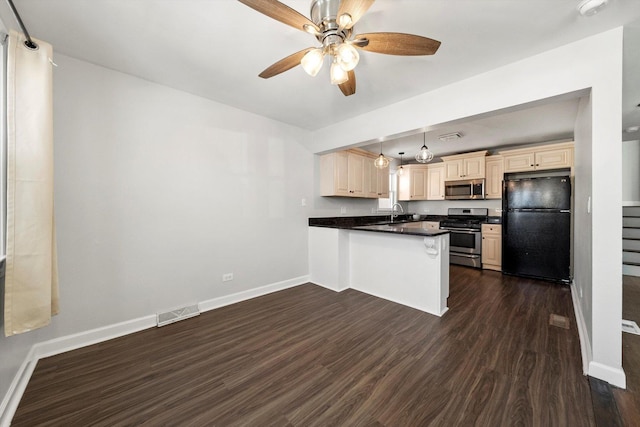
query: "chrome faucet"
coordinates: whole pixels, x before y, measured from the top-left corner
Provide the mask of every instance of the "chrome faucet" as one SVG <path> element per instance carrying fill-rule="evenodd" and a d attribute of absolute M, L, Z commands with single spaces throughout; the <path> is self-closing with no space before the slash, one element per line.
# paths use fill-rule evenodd
<path fill-rule="evenodd" d="M 391 209 L 391 215 L 390 222 L 393 222 L 395 217 L 398 215 L 395 212 L 395 210 L 396 206 L 400 208 L 400 212 L 404 214 L 404 211 L 402 205 L 398 203 L 394 203 Z"/>

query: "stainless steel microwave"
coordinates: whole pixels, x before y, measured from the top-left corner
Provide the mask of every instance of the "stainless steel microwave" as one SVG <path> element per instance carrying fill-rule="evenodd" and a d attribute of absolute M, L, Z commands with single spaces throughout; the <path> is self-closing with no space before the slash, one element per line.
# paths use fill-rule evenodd
<path fill-rule="evenodd" d="M 445 199 L 454 200 L 485 199 L 485 179 L 476 179 L 472 180 L 445 181 Z"/>

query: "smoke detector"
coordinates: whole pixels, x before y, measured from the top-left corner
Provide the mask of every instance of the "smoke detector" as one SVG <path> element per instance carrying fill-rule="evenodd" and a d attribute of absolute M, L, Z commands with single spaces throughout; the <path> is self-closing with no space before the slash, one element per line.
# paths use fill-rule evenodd
<path fill-rule="evenodd" d="M 577 7 L 578 12 L 583 16 L 593 16 L 606 6 L 609 0 L 582 0 Z"/>

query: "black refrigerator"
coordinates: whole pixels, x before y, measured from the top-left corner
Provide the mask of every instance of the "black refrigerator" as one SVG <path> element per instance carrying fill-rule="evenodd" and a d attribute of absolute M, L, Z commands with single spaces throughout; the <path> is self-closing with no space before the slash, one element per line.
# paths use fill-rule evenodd
<path fill-rule="evenodd" d="M 571 198 L 571 181 L 569 176 L 553 176 L 504 180 L 503 186 L 503 210 L 502 214 L 503 230 L 503 250 L 502 269 L 503 273 L 570 283 Z"/>

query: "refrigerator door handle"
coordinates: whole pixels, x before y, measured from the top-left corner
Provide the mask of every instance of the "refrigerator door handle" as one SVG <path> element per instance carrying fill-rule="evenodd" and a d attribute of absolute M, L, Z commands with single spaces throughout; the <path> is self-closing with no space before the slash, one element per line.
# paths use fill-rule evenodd
<path fill-rule="evenodd" d="M 560 210 L 561 213 L 571 213 L 571 210 L 567 210 L 569 209 L 565 210 Z"/>

